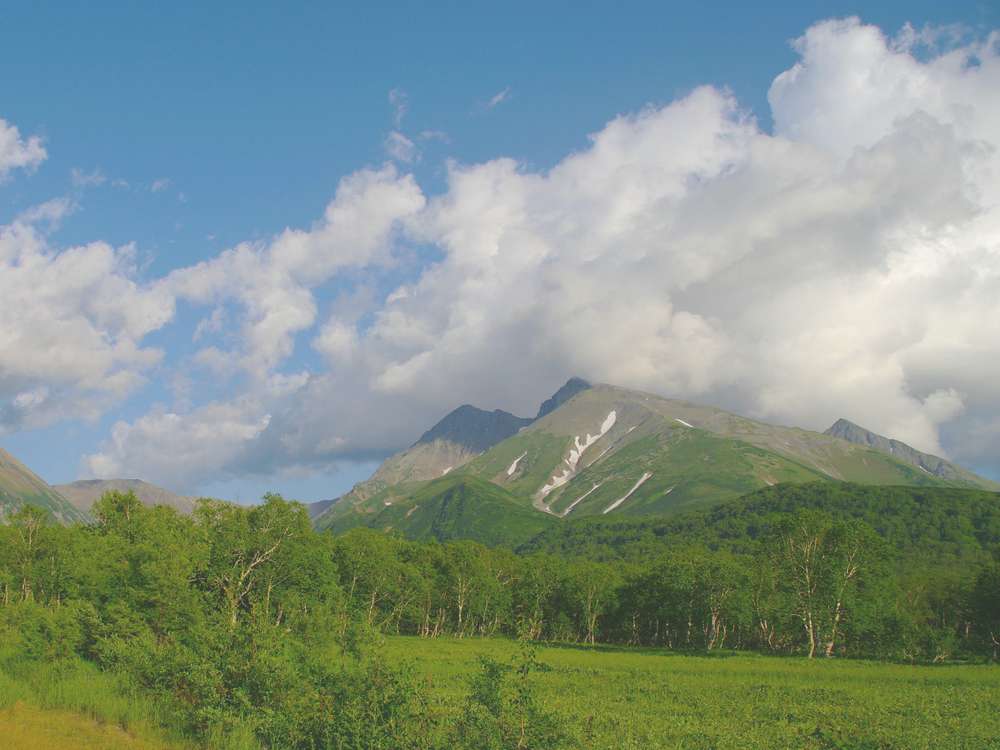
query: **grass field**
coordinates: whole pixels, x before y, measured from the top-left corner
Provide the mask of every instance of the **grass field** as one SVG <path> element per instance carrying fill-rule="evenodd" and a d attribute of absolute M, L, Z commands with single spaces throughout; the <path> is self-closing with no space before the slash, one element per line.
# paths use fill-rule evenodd
<path fill-rule="evenodd" d="M 102 723 L 78 713 L 53 709 L 44 709 L 18 702 L 0 711 L 0 745 L 6 750 L 174 750 L 180 746 L 166 744 L 160 740 L 145 738 L 113 724 Z"/>
<path fill-rule="evenodd" d="M 581 748 L 624 750 L 634 748 L 824 748 L 934 750 L 1000 748 L 1000 667 L 983 665 L 914 666 L 854 661 L 808 661 L 804 659 L 739 655 L 707 657 L 679 655 L 652 650 L 551 646 L 539 648 L 538 659 L 548 667 L 535 675 L 541 701 L 567 720 Z M 475 671 L 480 654 L 504 662 L 517 656 L 519 645 L 506 640 L 425 640 L 409 637 L 388 638 L 385 651 L 393 662 L 407 664 L 431 685 L 433 710 L 447 715 L 458 711 L 470 675 Z"/>

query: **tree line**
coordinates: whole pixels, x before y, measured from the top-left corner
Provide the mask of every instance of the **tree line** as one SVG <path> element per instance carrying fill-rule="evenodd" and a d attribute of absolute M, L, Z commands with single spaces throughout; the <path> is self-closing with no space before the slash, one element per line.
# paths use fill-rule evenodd
<path fill-rule="evenodd" d="M 0 680 L 47 680 L 95 667 L 112 676 L 124 696 L 139 696 L 177 734 L 214 747 L 251 748 L 454 750 L 559 748 L 568 736 L 564 728 L 537 703 L 529 677 L 534 663 L 529 653 L 516 670 L 488 661 L 471 685 L 461 714 L 450 722 L 428 710 L 428 691 L 410 674 L 380 659 L 377 630 L 399 605 L 399 592 L 387 589 L 387 581 L 399 572 L 391 565 L 388 579 L 372 559 L 352 559 L 358 548 L 312 530 L 305 508 L 270 495 L 260 506 L 243 507 L 210 500 L 201 502 L 192 518 L 165 507 L 145 508 L 132 493 L 108 493 L 95 505 L 93 526 L 51 526 L 44 512 L 31 506 L 21 508 L 0 532 Z M 466 590 L 470 603 L 459 619 L 471 617 L 472 584 Z"/>
<path fill-rule="evenodd" d="M 86 611 L 92 625 L 129 632 L 140 618 L 156 647 L 209 622 L 236 633 L 244 621 L 299 633 L 316 648 L 325 648 L 324 638 L 346 639 L 357 625 L 381 633 L 462 637 L 502 635 L 532 640 L 607 643 L 704 651 L 729 649 L 828 657 L 841 656 L 926 661 L 960 658 L 997 658 L 1000 641 L 1000 563 L 997 559 L 947 564 L 900 565 L 900 552 L 866 522 L 804 507 L 773 517 L 751 551 L 740 552 L 677 540 L 642 559 L 600 561 L 541 553 L 522 555 L 470 541 L 416 542 L 361 528 L 337 537 L 313 532 L 301 507 L 271 495 L 263 505 L 249 508 L 203 500 L 193 518 L 182 516 L 165 507 L 145 508 L 130 494 L 110 493 L 97 505 L 95 526 L 65 528 L 46 525 L 41 512 L 25 507 L 0 534 L 0 598 L 5 606 L 32 602 L 49 608 L 72 604 Z"/>

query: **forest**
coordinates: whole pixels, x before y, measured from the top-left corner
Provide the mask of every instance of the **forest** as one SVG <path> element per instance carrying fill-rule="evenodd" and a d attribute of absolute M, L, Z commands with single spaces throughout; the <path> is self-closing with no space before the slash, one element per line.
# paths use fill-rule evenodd
<path fill-rule="evenodd" d="M 775 487 L 728 505 L 644 524 L 584 524 L 514 550 L 463 540 L 444 543 L 408 540 L 363 528 L 339 536 L 313 531 L 304 507 L 272 495 L 252 508 L 203 499 L 192 517 L 141 504 L 133 494 L 107 493 L 94 509 L 95 524 L 57 527 L 37 508 L 25 507 L 0 532 L 0 674 L 26 679 L 38 669 L 95 669 L 151 702 L 183 736 L 202 740 L 248 736 L 261 746 L 297 748 L 484 747 L 485 736 L 498 747 L 559 747 L 566 732 L 531 693 L 532 643 L 548 642 L 653 647 L 687 653 L 750 652 L 818 659 L 866 658 L 902 662 L 996 661 L 1000 647 L 1000 565 L 996 495 L 825 485 L 819 488 Z M 462 716 L 445 727 L 431 726 L 426 693 L 406 670 L 385 660 L 378 643 L 386 635 L 465 639 L 502 636 L 527 644 L 516 670 L 487 660 L 469 685 Z M 592 540 L 572 555 L 566 540 L 577 534 Z"/>

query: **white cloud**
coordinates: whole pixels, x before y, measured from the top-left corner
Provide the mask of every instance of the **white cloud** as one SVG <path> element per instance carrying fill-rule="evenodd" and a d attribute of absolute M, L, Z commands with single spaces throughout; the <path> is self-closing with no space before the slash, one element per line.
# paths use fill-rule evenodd
<path fill-rule="evenodd" d="M 107 179 L 100 169 L 96 168 L 89 173 L 75 167 L 71 169 L 71 182 L 74 187 L 82 188 L 99 186 L 105 183 Z"/>
<path fill-rule="evenodd" d="M 151 183 L 150 190 L 151 192 L 156 193 L 160 192 L 168 188 L 171 184 L 171 180 L 168 178 L 158 178 Z"/>
<path fill-rule="evenodd" d="M 408 95 L 404 90 L 397 88 L 392 88 L 388 94 L 388 100 L 393 110 L 393 121 L 395 126 L 399 128 L 409 108 L 409 99 Z"/>
<path fill-rule="evenodd" d="M 50 227 L 56 227 L 69 215 L 73 213 L 77 207 L 76 203 L 70 199 L 65 197 L 50 200 L 38 205 L 30 207 L 17 216 L 15 222 L 26 225 L 46 224 Z"/>
<path fill-rule="evenodd" d="M 173 313 L 173 298 L 136 280 L 132 247 L 115 248 L 100 242 L 62 249 L 50 248 L 45 235 L 29 222 L 56 221 L 69 209 L 65 202 L 55 201 L 28 211 L 12 224 L 0 227 L 0 319 L 5 323 L 0 329 L 0 432 L 42 425 L 69 417 L 94 418 L 142 384 L 145 372 L 160 361 L 163 352 L 140 345 L 143 338 L 169 321 Z"/>
<path fill-rule="evenodd" d="M 451 141 L 450 137 L 446 132 L 439 130 L 424 130 L 420 132 L 419 136 L 421 140 L 430 141 L 437 141 L 448 145 Z"/>
<path fill-rule="evenodd" d="M 405 135 L 397 131 L 391 131 L 385 140 L 384 145 L 385 150 L 389 157 L 398 161 L 408 164 L 416 161 L 419 157 L 419 151 L 415 143 Z"/>
<path fill-rule="evenodd" d="M 130 424 L 120 421 L 114 425 L 110 438 L 101 452 L 85 457 L 82 469 L 83 475 L 101 478 L 130 476 L 136 467 L 141 467 L 144 478 L 183 491 L 193 491 L 200 482 L 220 479 L 225 474 L 228 463 L 263 432 L 269 421 L 269 415 L 260 412 L 260 404 L 247 398 L 225 404 L 211 403 L 193 412 L 183 415 L 158 408 Z"/>
<path fill-rule="evenodd" d="M 47 153 L 38 135 L 23 139 L 17 127 L 0 118 L 0 181 L 5 180 L 13 169 L 24 169 L 30 172 L 46 159 Z"/>
<path fill-rule="evenodd" d="M 320 221 L 309 230 L 287 229 L 267 243 L 244 243 L 222 253 L 217 258 L 171 273 L 163 283 L 175 295 L 197 303 L 214 305 L 230 299 L 243 306 L 243 350 L 235 353 L 242 366 L 261 378 L 291 354 L 295 335 L 313 326 L 318 312 L 312 290 L 346 269 L 391 261 L 391 241 L 400 221 L 423 208 L 424 199 L 412 176 L 400 176 L 392 166 L 376 170 L 363 170 L 343 180 Z"/>
<path fill-rule="evenodd" d="M 414 180 L 387 167 L 345 179 L 322 221 L 309 231 L 289 230 L 268 243 L 240 245 L 211 261 L 172 274 L 164 285 L 185 299 L 210 306 L 235 301 L 242 311 L 241 365 L 259 376 L 245 395 L 223 405 L 227 437 L 172 466 L 177 476 L 208 477 L 213 469 L 235 473 L 367 458 L 404 446 L 440 415 L 462 401 L 532 414 L 539 400 L 571 374 L 730 407 L 763 418 L 822 430 L 841 415 L 925 449 L 1000 468 L 1000 456 L 982 442 L 1000 434 L 1000 104 L 1000 37 L 915 56 L 913 46 L 931 37 L 908 32 L 894 39 L 851 19 L 816 24 L 795 44 L 801 60 L 770 87 L 775 133 L 765 133 L 727 92 L 705 86 L 668 105 L 616 118 L 549 171 L 535 171 L 509 159 L 449 167 L 447 190 L 427 201 Z M 91 466 L 96 474 L 116 469 L 150 475 L 170 441 L 208 432 L 209 411 L 122 424 Z M 387 262 L 406 253 L 399 243 L 435 250 L 435 261 L 388 294 L 364 321 L 337 304 L 320 328 L 313 290 L 347 268 L 375 287 Z M 282 388 L 271 381 L 305 331 L 330 368 Z"/>
<path fill-rule="evenodd" d="M 487 109 L 492 109 L 509 99 L 512 87 L 508 86 L 495 94 L 486 102 L 485 107 Z"/>

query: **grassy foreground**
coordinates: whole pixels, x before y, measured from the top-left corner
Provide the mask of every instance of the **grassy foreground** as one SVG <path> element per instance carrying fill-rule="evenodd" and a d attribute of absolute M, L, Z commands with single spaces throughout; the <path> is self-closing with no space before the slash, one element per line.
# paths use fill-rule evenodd
<path fill-rule="evenodd" d="M 583 748 L 624 750 L 634 748 L 740 748 L 963 749 L 1000 748 L 1000 667 L 981 665 L 914 666 L 845 660 L 830 661 L 741 655 L 705 657 L 681 655 L 652 650 L 565 646 L 539 647 L 537 657 L 546 666 L 534 676 L 542 703 L 566 719 Z M 468 677 L 476 671 L 479 655 L 509 662 L 518 652 L 519 644 L 502 639 L 425 639 L 395 636 L 387 640 L 386 653 L 392 662 L 408 664 L 430 684 L 433 710 L 446 715 L 459 712 Z"/>
<path fill-rule="evenodd" d="M 0 710 L 0 735 L 3 739 L 3 747 L 9 750 L 172 750 L 176 747 L 157 740 L 135 735 L 117 725 L 102 723 L 78 713 L 52 709 L 42 709 L 19 702 Z"/>

